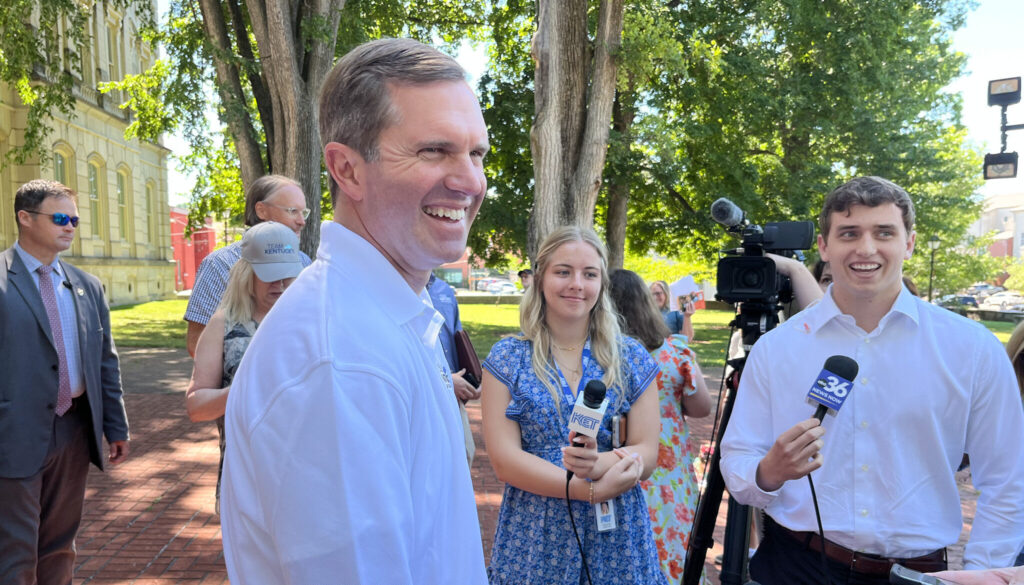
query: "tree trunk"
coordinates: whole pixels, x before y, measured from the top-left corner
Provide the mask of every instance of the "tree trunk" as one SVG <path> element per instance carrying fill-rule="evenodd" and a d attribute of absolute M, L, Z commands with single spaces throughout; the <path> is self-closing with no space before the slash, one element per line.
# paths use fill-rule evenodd
<path fill-rule="evenodd" d="M 535 121 L 530 135 L 535 177 L 535 201 L 528 234 L 528 255 L 533 259 L 542 240 L 558 226 L 569 224 L 591 227 L 605 160 L 616 78 L 616 53 L 621 43 L 624 0 L 602 0 L 599 10 L 596 37 L 591 51 L 587 27 L 587 0 L 537 0 L 537 31 L 534 36 L 532 50 L 535 63 Z"/>
<path fill-rule="evenodd" d="M 612 172 L 608 179 L 608 207 L 606 221 L 606 241 L 608 252 L 608 270 L 623 268 L 629 195 L 631 180 L 621 172 Z M 617 159 L 624 170 L 627 166 L 631 141 L 631 129 L 635 116 L 635 110 L 632 104 L 633 95 L 632 91 L 625 91 L 616 96 L 613 109 L 613 120 L 612 125 L 620 137 L 617 143 Z"/>
<path fill-rule="evenodd" d="M 324 79 L 332 66 L 339 19 L 345 0 L 314 0 L 307 2 L 292 0 L 247 0 L 252 29 L 260 50 L 262 70 L 267 80 L 274 133 L 269 137 L 268 152 L 271 166 L 277 172 L 293 178 L 302 186 L 307 206 L 313 211 L 301 235 L 301 248 L 312 257 L 319 242 L 321 183 L 321 150 L 318 115 L 318 96 Z M 323 19 L 330 38 L 311 41 L 307 50 L 306 39 L 302 34 L 302 24 L 310 19 Z"/>

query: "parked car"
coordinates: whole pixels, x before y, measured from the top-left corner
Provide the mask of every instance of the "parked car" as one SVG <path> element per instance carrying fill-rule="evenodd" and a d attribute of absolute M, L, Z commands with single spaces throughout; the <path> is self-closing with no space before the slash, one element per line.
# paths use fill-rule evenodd
<path fill-rule="evenodd" d="M 980 282 L 968 287 L 967 292 L 968 295 L 975 297 L 976 300 L 981 301 L 994 294 L 1005 290 L 1004 287 L 993 285 L 988 283 Z"/>
<path fill-rule="evenodd" d="M 492 294 L 501 294 L 505 295 L 510 294 L 517 294 L 519 291 L 513 283 L 507 280 L 496 280 L 489 284 L 486 290 Z"/>
<path fill-rule="evenodd" d="M 1001 291 L 988 296 L 980 305 L 980 309 L 995 310 L 1017 310 L 1024 305 L 1024 294 L 1016 291 Z"/>
<path fill-rule="evenodd" d="M 974 297 L 966 295 L 946 295 L 935 300 L 934 303 L 935 304 L 961 314 L 965 313 L 967 309 L 977 309 L 979 305 L 977 301 Z"/>
<path fill-rule="evenodd" d="M 479 291 L 487 291 L 490 284 L 498 280 L 500 280 L 496 278 L 482 278 L 476 281 L 475 289 Z"/>

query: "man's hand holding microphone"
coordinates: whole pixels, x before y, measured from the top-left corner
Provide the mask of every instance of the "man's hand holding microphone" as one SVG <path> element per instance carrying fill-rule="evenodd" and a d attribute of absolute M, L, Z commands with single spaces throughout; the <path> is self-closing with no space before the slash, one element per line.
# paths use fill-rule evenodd
<path fill-rule="evenodd" d="M 758 487 L 767 492 L 777 491 L 786 481 L 802 478 L 823 465 L 823 458 L 821 451 L 824 445 L 825 428 L 820 424 L 827 412 L 837 413 L 853 388 L 853 382 L 859 370 L 858 364 L 848 356 L 834 355 L 826 360 L 824 367 L 808 393 L 808 401 L 818 405 L 814 416 L 798 423 L 780 435 L 757 467 L 756 480 Z"/>

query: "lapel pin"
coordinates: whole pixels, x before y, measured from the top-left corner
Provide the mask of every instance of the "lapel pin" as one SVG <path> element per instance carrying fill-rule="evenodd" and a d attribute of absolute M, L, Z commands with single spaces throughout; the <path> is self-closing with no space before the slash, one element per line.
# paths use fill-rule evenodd
<path fill-rule="evenodd" d="M 85 292 L 83 288 L 82 287 L 78 287 L 76 290 L 77 294 L 80 296 L 84 296 L 85 294 Z"/>

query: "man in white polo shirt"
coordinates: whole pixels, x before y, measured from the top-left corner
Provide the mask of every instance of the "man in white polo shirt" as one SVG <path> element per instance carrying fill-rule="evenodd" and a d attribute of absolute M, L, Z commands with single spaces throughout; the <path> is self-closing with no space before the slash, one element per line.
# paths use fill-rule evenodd
<path fill-rule="evenodd" d="M 437 337 L 443 321 L 424 289 L 433 268 L 460 257 L 486 189 L 482 160 L 490 147 L 480 107 L 460 67 L 452 58 L 413 40 L 390 39 L 361 44 L 341 59 L 326 79 L 320 98 L 321 133 L 336 219 L 323 225 L 317 260 L 292 284 L 258 330 L 236 374 L 226 409 L 227 443 L 221 505 L 225 553 L 230 579 L 237 583 L 373 584 L 432 583 L 482 584 L 486 582 L 478 520 L 451 374 Z"/>

